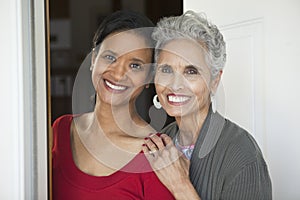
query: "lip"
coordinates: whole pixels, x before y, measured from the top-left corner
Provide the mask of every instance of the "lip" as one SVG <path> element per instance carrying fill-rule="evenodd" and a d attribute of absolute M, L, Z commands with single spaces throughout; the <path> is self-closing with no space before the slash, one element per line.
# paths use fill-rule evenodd
<path fill-rule="evenodd" d="M 121 93 L 128 89 L 128 87 L 123 85 L 117 84 L 113 82 L 106 79 L 103 79 L 103 81 L 105 88 L 109 91 L 113 93 Z"/>
<path fill-rule="evenodd" d="M 191 96 L 180 94 L 176 94 L 172 93 L 167 95 L 167 100 L 169 104 L 176 106 L 181 106 L 189 102 L 191 98 Z"/>

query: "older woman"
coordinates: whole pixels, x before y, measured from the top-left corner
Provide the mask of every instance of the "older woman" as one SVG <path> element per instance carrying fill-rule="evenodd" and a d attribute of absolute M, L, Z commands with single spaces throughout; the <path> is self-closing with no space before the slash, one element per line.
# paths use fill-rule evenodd
<path fill-rule="evenodd" d="M 189 11 L 181 16 L 164 18 L 159 22 L 153 34 L 153 38 L 157 41 L 156 48 L 156 66 L 155 84 L 159 102 L 157 102 L 157 96 L 153 99 L 156 105 L 160 103 L 169 115 L 175 117 L 176 121 L 165 128 L 162 132 L 167 134 L 154 134 L 146 138 L 143 150 L 162 183 L 172 192 L 176 199 L 200 199 L 204 200 L 213 199 L 241 200 L 272 199 L 271 183 L 266 163 L 257 144 L 248 132 L 232 122 L 222 117 L 215 109 L 211 102 L 218 86 L 226 58 L 226 52 L 225 43 L 221 34 L 216 26 L 208 22 L 204 16 Z"/>

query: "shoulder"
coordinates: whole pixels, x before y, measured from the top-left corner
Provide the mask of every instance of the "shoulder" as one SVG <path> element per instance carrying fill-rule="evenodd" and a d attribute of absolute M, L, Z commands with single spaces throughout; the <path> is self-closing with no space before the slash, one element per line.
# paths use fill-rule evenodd
<path fill-rule="evenodd" d="M 56 129 L 69 128 L 73 120 L 76 124 L 76 127 L 83 126 L 88 126 L 85 124 L 90 124 L 92 113 L 84 113 L 82 114 L 73 115 L 71 114 L 64 115 L 58 118 L 53 122 L 52 127 L 54 131 Z"/>
<path fill-rule="evenodd" d="M 64 115 L 56 119 L 52 125 L 52 151 L 54 151 L 57 147 L 59 143 L 60 140 L 64 138 L 64 137 L 70 133 L 70 127 L 73 119 L 73 115 Z"/>
<path fill-rule="evenodd" d="M 266 165 L 261 151 L 259 146 L 253 136 L 247 131 L 236 124 L 227 119 L 226 119 L 222 133 L 220 139 L 218 143 L 219 149 L 225 153 L 224 157 L 231 166 L 235 168 L 243 168 L 243 167 L 254 163 L 258 163 L 264 165 Z"/>
<path fill-rule="evenodd" d="M 57 130 L 55 129 L 61 128 L 69 124 L 70 124 L 70 123 L 72 120 L 74 116 L 70 114 L 66 115 L 61 116 L 54 121 L 52 125 L 53 130 Z"/>
<path fill-rule="evenodd" d="M 256 141 L 252 135 L 247 131 L 243 128 L 227 119 L 224 125 L 223 132 L 222 134 L 226 140 L 228 140 L 230 146 L 243 149 L 247 152 L 251 152 L 254 154 L 261 154 L 261 151 Z"/>

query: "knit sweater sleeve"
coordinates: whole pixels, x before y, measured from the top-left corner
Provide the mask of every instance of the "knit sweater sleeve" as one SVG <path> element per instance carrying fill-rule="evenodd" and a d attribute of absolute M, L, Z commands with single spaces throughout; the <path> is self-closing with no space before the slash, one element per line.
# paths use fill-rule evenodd
<path fill-rule="evenodd" d="M 230 182 L 224 186 L 224 190 L 222 192 L 221 199 L 228 200 L 241 200 L 239 199 L 248 200 L 272 200 L 272 191 L 270 179 L 267 167 L 264 162 L 256 161 L 242 168 Z"/>

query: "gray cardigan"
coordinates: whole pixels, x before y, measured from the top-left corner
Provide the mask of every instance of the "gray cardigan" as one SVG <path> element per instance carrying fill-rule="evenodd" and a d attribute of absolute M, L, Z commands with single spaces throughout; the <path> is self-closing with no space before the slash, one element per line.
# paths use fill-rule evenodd
<path fill-rule="evenodd" d="M 267 200 L 272 199 L 272 191 L 271 182 L 266 163 L 260 150 L 253 137 L 245 130 L 228 120 L 223 118 L 219 113 L 213 113 L 211 108 L 203 124 L 192 155 L 190 169 L 190 179 L 192 183 L 202 200 Z M 180 132 L 175 121 L 162 130 L 162 133 L 166 133 L 173 138 Z"/>

